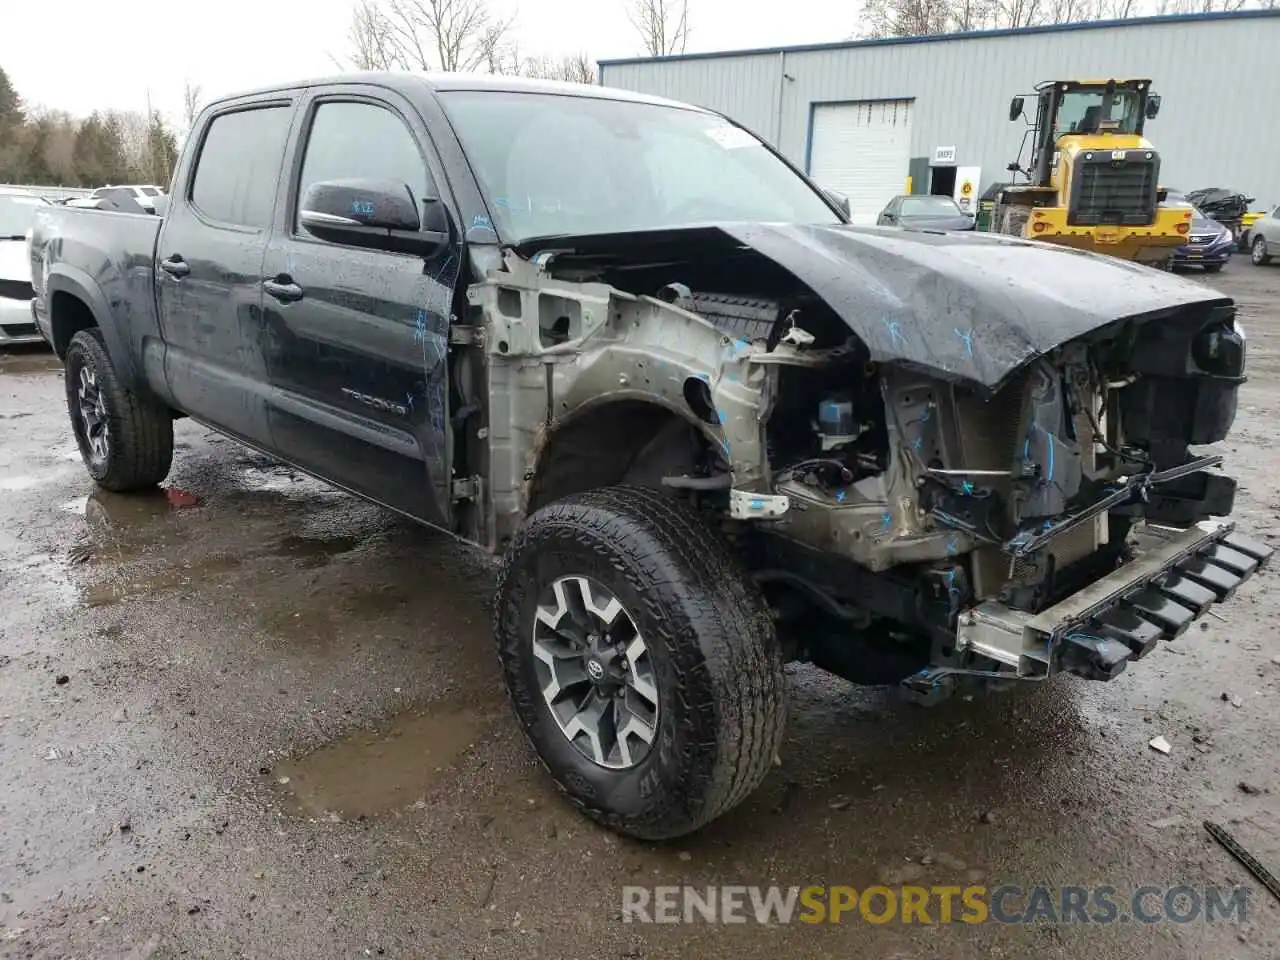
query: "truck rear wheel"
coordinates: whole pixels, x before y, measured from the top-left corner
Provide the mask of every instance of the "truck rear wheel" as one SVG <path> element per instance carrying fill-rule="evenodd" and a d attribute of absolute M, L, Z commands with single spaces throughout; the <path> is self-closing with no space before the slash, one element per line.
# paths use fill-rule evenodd
<path fill-rule="evenodd" d="M 90 328 L 78 332 L 72 337 L 65 356 L 65 383 L 68 409 L 75 437 L 88 472 L 101 487 L 116 492 L 129 492 L 152 487 L 165 478 L 171 466 L 173 450 L 173 419 L 168 409 L 125 388 L 119 381 L 98 329 Z"/>
<path fill-rule="evenodd" d="M 501 664 L 515 711 L 537 753 L 562 791 L 588 816 L 618 832 L 652 841 L 690 833 L 740 803 L 765 777 L 780 745 L 785 715 L 782 658 L 769 614 L 757 589 L 736 562 L 727 543 L 688 506 L 645 488 L 619 486 L 586 492 L 545 506 L 528 518 L 505 555 L 497 593 L 495 627 Z"/>

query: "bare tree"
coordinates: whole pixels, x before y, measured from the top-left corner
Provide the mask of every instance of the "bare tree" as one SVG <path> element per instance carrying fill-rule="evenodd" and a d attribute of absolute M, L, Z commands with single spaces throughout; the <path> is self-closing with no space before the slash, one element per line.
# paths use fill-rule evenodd
<path fill-rule="evenodd" d="M 955 0 L 952 11 L 952 26 L 955 31 L 964 32 L 984 29 L 990 26 L 995 14 L 994 0 Z"/>
<path fill-rule="evenodd" d="M 494 16 L 487 0 L 357 0 L 348 30 L 349 63 L 357 69 L 380 70 L 440 70 L 450 72 L 508 72 L 508 48 L 514 20 Z"/>
<path fill-rule="evenodd" d="M 558 58 L 542 57 L 530 58 L 520 63 L 519 74 L 532 78 L 564 81 L 589 84 L 594 84 L 596 80 L 595 64 L 585 52 L 582 52 Z"/>
<path fill-rule="evenodd" d="M 888 37 L 937 35 L 952 32 L 952 11 L 947 0 L 867 0 L 863 9 L 865 35 L 873 38 Z"/>
<path fill-rule="evenodd" d="M 646 52 L 651 56 L 681 54 L 686 51 L 689 33 L 688 0 L 630 0 L 628 15 L 631 22 L 640 35 Z"/>
<path fill-rule="evenodd" d="M 360 0 L 353 11 L 348 33 L 348 39 L 352 50 L 351 61 L 355 69 L 385 71 L 403 67 L 400 52 L 387 17 L 374 0 Z"/>
<path fill-rule="evenodd" d="M 485 0 L 389 0 L 386 12 L 387 22 L 401 60 L 413 69 L 467 72 L 492 67 L 499 57 L 499 51 L 512 27 L 512 21 L 494 18 Z"/>
<path fill-rule="evenodd" d="M 1041 21 L 1041 0 L 997 0 L 997 25 L 1004 28 L 1019 28 L 1033 25 Z"/>
<path fill-rule="evenodd" d="M 185 128 L 188 132 L 193 128 L 195 118 L 199 111 L 202 104 L 202 87 L 188 80 L 184 82 L 183 99 L 183 114 L 185 122 Z"/>

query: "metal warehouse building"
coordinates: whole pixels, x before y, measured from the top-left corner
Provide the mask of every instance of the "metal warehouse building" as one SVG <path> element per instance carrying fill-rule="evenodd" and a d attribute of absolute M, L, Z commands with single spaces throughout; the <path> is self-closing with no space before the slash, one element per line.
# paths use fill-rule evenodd
<path fill-rule="evenodd" d="M 599 83 L 702 105 L 725 114 L 770 141 L 822 185 L 848 195 L 857 222 L 870 222 L 892 195 L 904 192 L 909 176 L 912 192 L 950 193 L 959 199 L 975 197 L 991 183 L 1012 179 L 1005 167 L 1018 156 L 1027 123 L 1007 120 L 1009 100 L 1045 80 L 1146 77 L 1162 99 L 1161 113 L 1145 130 L 1161 157 L 1161 183 L 1182 191 L 1211 186 L 1231 187 L 1257 199 L 1256 208 L 1280 203 L 1280 9 L 1059 25 L 917 38 L 903 38 L 601 62 Z M 1020 160 L 1029 163 L 1030 142 Z"/>

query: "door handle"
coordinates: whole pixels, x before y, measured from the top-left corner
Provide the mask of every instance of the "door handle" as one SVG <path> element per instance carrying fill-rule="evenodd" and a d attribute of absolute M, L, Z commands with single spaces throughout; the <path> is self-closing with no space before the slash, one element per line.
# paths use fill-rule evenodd
<path fill-rule="evenodd" d="M 186 276 L 190 273 L 191 268 L 180 255 L 175 254 L 160 262 L 161 269 L 175 278 L 179 279 Z"/>
<path fill-rule="evenodd" d="M 302 299 L 304 294 L 303 288 L 285 277 L 278 277 L 264 280 L 262 286 L 264 291 L 273 298 L 282 303 L 294 302 Z"/>

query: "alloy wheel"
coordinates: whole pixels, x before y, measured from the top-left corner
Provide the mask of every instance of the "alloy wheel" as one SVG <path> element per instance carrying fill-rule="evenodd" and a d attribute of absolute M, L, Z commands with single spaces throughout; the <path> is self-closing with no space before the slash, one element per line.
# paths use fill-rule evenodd
<path fill-rule="evenodd" d="M 80 367 L 77 391 L 79 419 L 90 458 L 94 464 L 101 464 L 107 460 L 110 450 L 110 436 L 109 419 L 104 399 L 93 369 L 88 365 Z"/>
<path fill-rule="evenodd" d="M 637 626 L 620 601 L 605 586 L 585 576 L 564 576 L 554 581 L 540 599 L 533 627 L 532 643 L 539 686 L 548 709 L 564 737 L 586 758 L 607 769 L 626 770 L 642 762 L 652 749 L 656 737 L 659 705 L 656 677 L 650 652 Z"/>

